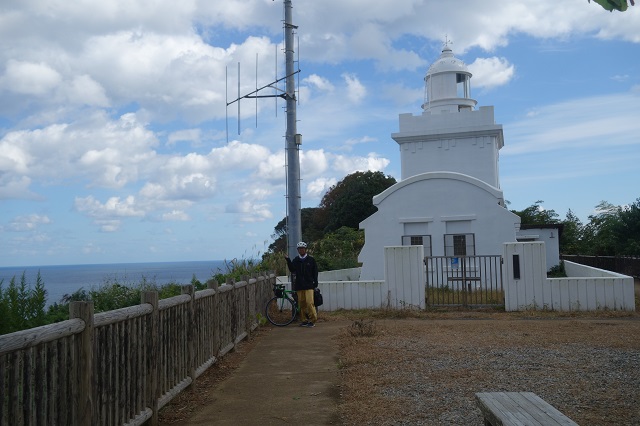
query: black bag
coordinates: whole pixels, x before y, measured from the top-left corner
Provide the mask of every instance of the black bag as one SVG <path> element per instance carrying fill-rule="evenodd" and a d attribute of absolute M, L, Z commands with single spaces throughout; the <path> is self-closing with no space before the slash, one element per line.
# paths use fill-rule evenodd
<path fill-rule="evenodd" d="M 322 305 L 323 303 L 323 297 L 321 293 L 319 288 L 315 288 L 314 291 L 314 306 L 317 307 Z"/>

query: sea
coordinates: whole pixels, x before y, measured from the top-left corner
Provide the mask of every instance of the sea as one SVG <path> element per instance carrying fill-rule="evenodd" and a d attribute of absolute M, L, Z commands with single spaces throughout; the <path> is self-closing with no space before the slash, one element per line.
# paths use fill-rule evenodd
<path fill-rule="evenodd" d="M 73 293 L 81 289 L 87 290 L 98 289 L 105 284 L 117 282 L 121 284 L 134 286 L 140 284 L 143 280 L 159 285 L 171 283 L 184 284 L 190 284 L 195 274 L 196 279 L 204 283 L 216 274 L 228 272 L 224 261 L 212 261 L 163 262 L 139 263 L 93 264 L 13 267 L 0 267 L 0 278 L 5 289 L 14 276 L 18 285 L 24 272 L 27 285 L 34 289 L 38 272 L 39 271 L 47 293 L 47 306 L 60 302 L 63 296 Z"/>

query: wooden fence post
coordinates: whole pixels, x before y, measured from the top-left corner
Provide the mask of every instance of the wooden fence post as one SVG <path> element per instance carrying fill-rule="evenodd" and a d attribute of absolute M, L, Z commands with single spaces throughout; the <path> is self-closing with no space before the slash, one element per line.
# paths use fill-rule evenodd
<path fill-rule="evenodd" d="M 218 317 L 219 305 L 219 285 L 217 280 L 213 279 L 207 282 L 208 288 L 214 290 L 213 303 L 213 311 L 211 317 L 216 321 Z M 213 356 L 218 360 L 220 349 L 220 329 L 219 324 L 216 324 L 214 328 L 213 345 Z"/>
<path fill-rule="evenodd" d="M 75 424 L 90 426 L 93 424 L 93 395 L 94 391 L 93 350 L 93 341 L 94 307 L 93 302 L 74 302 L 69 305 L 70 319 L 79 318 L 85 322 L 85 326 L 82 332 L 77 335 L 77 343 L 75 349 L 77 371 L 76 376 L 78 381 L 76 390 L 73 396 L 73 402 L 75 414 Z"/>
<path fill-rule="evenodd" d="M 240 323 L 244 325 L 244 330 L 247 334 L 247 339 L 250 335 L 251 331 L 249 309 L 248 307 L 249 303 L 249 285 L 250 275 L 243 275 L 242 279 L 245 283 L 243 290 L 240 294 L 241 296 L 241 303 L 239 311 L 239 315 L 242 322 Z"/>
<path fill-rule="evenodd" d="M 145 291 L 141 293 L 141 304 L 150 304 L 153 308 L 149 318 L 149 323 L 146 332 L 146 350 L 147 354 L 146 375 L 146 381 L 145 386 L 146 390 L 145 401 L 145 405 L 152 410 L 152 415 L 148 424 L 150 426 L 157 426 L 159 422 L 159 404 L 158 383 L 159 329 L 158 292 Z"/>
<path fill-rule="evenodd" d="M 235 279 L 228 277 L 226 279 L 226 285 L 229 285 L 233 287 L 230 298 L 230 307 L 229 318 L 223 318 L 224 321 L 230 321 L 231 323 L 229 329 L 231 330 L 233 347 L 232 346 L 231 352 L 236 350 L 235 340 L 238 335 L 237 312 L 237 293 L 235 286 Z"/>
<path fill-rule="evenodd" d="M 193 285 L 184 285 L 182 288 L 182 294 L 188 294 L 190 297 L 190 301 L 187 308 L 187 319 L 186 323 L 187 329 L 187 363 L 188 361 L 187 369 L 189 377 L 191 377 L 192 381 L 188 387 L 193 387 L 196 379 L 195 354 L 194 344 L 195 336 L 195 294 Z"/>

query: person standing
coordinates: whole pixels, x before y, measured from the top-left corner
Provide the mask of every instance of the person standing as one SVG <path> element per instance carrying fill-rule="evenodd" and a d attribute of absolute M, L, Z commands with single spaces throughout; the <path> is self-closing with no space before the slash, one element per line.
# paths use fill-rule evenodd
<path fill-rule="evenodd" d="M 285 256 L 289 271 L 294 274 L 295 280 L 293 284 L 293 289 L 297 292 L 298 304 L 300 308 L 301 326 L 308 327 L 314 327 L 317 320 L 317 313 L 314 304 L 314 289 L 318 287 L 318 268 L 315 259 L 306 252 L 307 246 L 306 242 L 298 242 L 297 247 L 298 255 L 292 261 L 286 253 Z"/>

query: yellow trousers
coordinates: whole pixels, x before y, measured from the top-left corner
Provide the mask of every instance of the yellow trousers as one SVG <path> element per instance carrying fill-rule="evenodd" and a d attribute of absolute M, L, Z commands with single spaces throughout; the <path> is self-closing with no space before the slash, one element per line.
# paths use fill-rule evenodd
<path fill-rule="evenodd" d="M 308 321 L 314 323 L 317 321 L 317 313 L 314 304 L 314 290 L 298 290 L 297 293 L 298 302 L 300 309 L 300 318 L 302 322 Z"/>

